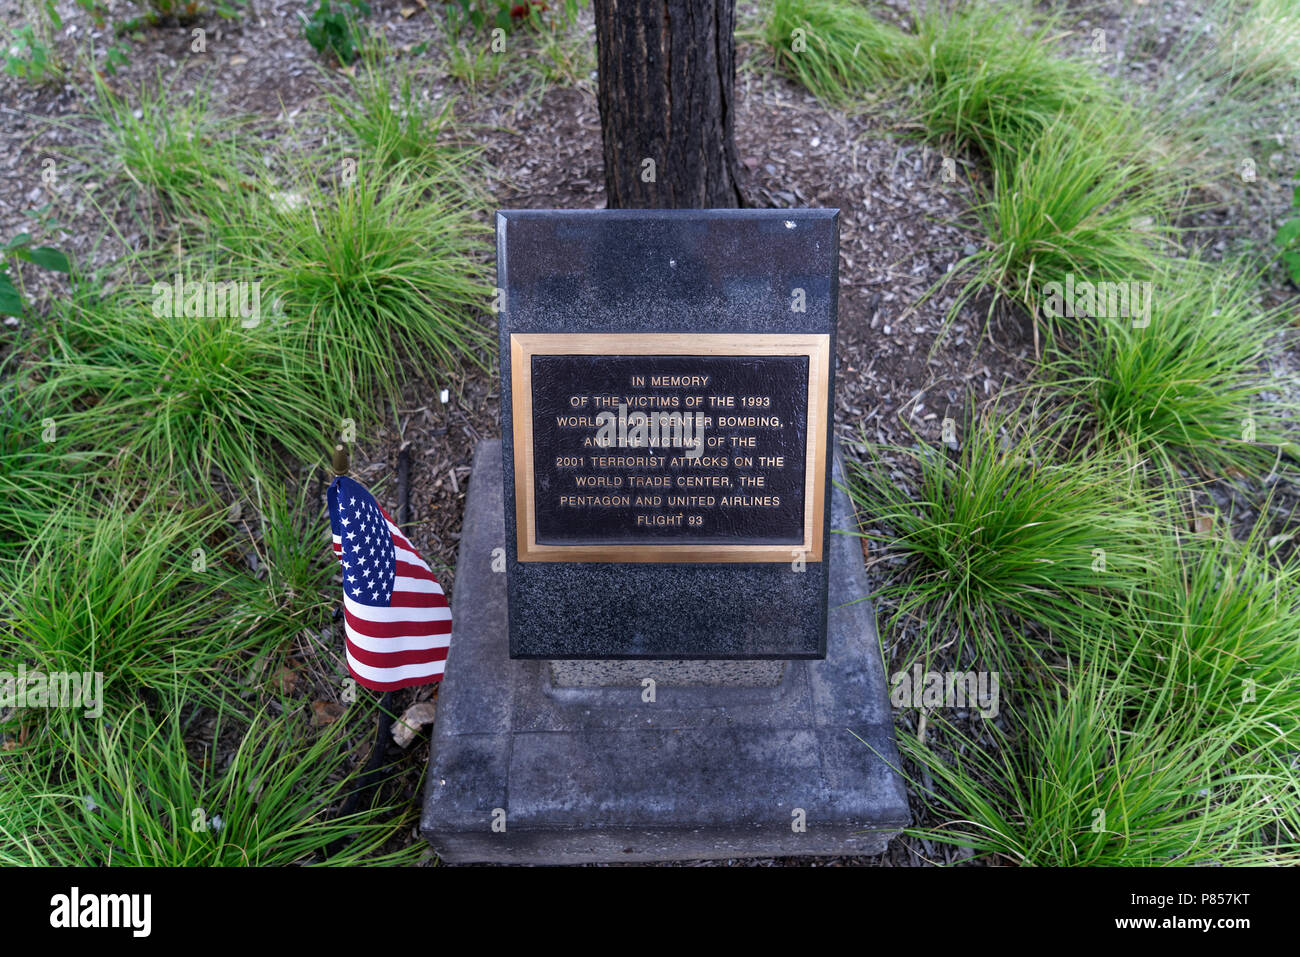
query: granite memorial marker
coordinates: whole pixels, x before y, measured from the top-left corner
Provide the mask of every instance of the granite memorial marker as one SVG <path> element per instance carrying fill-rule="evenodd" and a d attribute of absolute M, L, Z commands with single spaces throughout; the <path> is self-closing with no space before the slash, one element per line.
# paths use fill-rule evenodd
<path fill-rule="evenodd" d="M 907 820 L 885 683 L 857 538 L 831 533 L 856 524 L 848 497 L 831 482 L 841 471 L 832 438 L 839 214 L 834 210 L 502 211 L 497 220 L 502 439 L 479 444 L 471 477 L 452 599 L 454 632 L 438 706 L 422 829 L 444 860 L 536 863 L 878 852 Z"/>
<path fill-rule="evenodd" d="M 505 300 L 500 332 L 511 655 L 520 658 L 814 659 L 825 655 L 830 428 L 837 285 L 837 210 L 725 211 L 502 212 L 499 219 L 499 284 Z"/>

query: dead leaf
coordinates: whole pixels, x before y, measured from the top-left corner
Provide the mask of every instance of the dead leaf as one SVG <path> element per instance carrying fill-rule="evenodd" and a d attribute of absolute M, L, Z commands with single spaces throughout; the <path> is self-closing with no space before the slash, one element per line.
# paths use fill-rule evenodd
<path fill-rule="evenodd" d="M 338 720 L 344 714 L 344 708 L 337 703 L 321 700 L 317 700 L 312 703 L 313 714 L 312 719 L 313 726 L 319 727 L 329 725 Z"/>
<path fill-rule="evenodd" d="M 248 56 L 236 55 L 229 60 L 229 65 L 234 66 L 241 65 L 248 62 Z"/>
<path fill-rule="evenodd" d="M 273 684 L 280 693 L 291 695 L 295 692 L 302 676 L 292 665 L 281 665 L 273 678 Z"/>
<path fill-rule="evenodd" d="M 397 745 L 404 748 L 410 744 L 424 725 L 431 724 L 435 717 L 435 707 L 433 702 L 416 702 L 410 706 L 401 717 L 394 722 L 392 729 L 392 738 Z"/>
<path fill-rule="evenodd" d="M 1210 534 L 1213 529 L 1214 520 L 1212 515 L 1205 514 L 1195 515 L 1194 524 L 1194 529 L 1199 534 Z"/>
<path fill-rule="evenodd" d="M 408 19 L 417 12 L 415 7 L 402 7 L 399 11 L 403 19 Z"/>

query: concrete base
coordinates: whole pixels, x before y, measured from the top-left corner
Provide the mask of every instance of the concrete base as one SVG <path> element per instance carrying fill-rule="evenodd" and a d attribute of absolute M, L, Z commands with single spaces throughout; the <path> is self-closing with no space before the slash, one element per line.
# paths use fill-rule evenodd
<path fill-rule="evenodd" d="M 868 855 L 880 852 L 908 819 L 881 659 L 869 602 L 857 537 L 832 534 L 828 652 L 825 661 L 788 660 L 777 684 L 714 686 L 655 682 L 652 697 L 641 681 L 556 684 L 547 660 L 509 660 L 505 574 L 492 571 L 494 549 L 502 546 L 505 533 L 499 441 L 482 442 L 475 454 L 453 595 L 454 634 L 438 706 L 421 829 L 441 858 L 449 862 L 569 863 L 810 855 Z M 832 502 L 832 529 L 855 528 L 849 497 L 837 489 Z M 656 662 L 625 662 L 650 676 Z"/>

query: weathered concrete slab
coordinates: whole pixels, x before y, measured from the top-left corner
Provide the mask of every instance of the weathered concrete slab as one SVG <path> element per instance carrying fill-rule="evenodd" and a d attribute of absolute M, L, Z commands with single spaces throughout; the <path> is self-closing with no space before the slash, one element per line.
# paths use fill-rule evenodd
<path fill-rule="evenodd" d="M 505 541 L 500 442 L 490 440 L 476 450 L 453 594 L 454 637 L 438 706 L 421 828 L 441 857 L 450 862 L 510 862 L 535 864 L 798 855 L 875 854 L 909 819 L 899 775 L 886 687 L 870 604 L 859 600 L 868 592 L 857 537 L 834 534 L 828 563 L 830 604 L 826 660 L 789 660 L 776 686 L 709 686 L 656 683 L 653 703 L 645 700 L 642 683 L 559 687 L 547 661 L 509 659 L 505 574 L 493 571 L 492 551 Z M 854 528 L 848 496 L 836 489 L 832 506 L 832 529 Z M 791 826 L 802 816 L 807 830 Z"/>

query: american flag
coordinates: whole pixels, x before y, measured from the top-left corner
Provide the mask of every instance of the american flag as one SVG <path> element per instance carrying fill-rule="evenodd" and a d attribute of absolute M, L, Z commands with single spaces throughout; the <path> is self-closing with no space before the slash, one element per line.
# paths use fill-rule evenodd
<path fill-rule="evenodd" d="M 365 488 L 346 476 L 337 476 L 328 489 L 328 502 L 334 552 L 342 564 L 347 665 L 355 680 L 369 689 L 384 691 L 439 681 L 443 674 L 450 640 L 451 614 L 445 594 L 430 569 L 401 531 Z"/>

